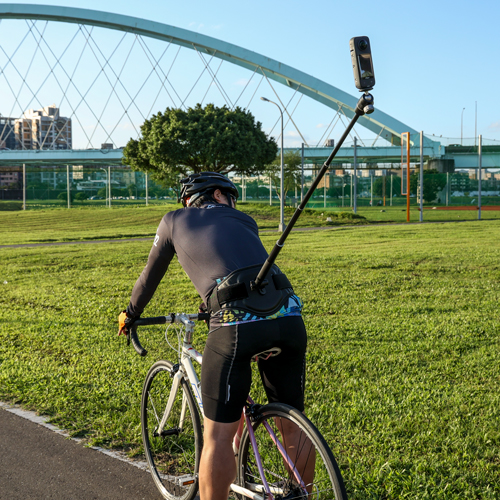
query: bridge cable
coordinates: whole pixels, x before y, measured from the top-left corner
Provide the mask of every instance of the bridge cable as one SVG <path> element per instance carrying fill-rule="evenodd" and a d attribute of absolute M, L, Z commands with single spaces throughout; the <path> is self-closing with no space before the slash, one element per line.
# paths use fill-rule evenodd
<path fill-rule="evenodd" d="M 115 93 L 116 86 L 127 63 L 131 53 L 136 43 L 137 39 L 137 35 L 136 34 L 125 59 L 119 72 L 116 76 L 116 80 L 102 109 L 99 119 L 100 122 L 108 105 L 114 93 Z M 106 136 L 105 143 L 109 141 L 113 142 L 111 138 L 111 135 L 121 121 L 123 117 L 126 113 L 126 112 L 120 116 L 117 123 L 110 133 L 105 129 Z M 120 40 L 118 44 L 115 48 L 109 59 L 113 56 L 117 49 L 122 43 L 127 33 L 125 33 Z M 90 143 L 97 129 L 97 125 L 93 131 L 90 138 Z"/>
<path fill-rule="evenodd" d="M 155 69 L 158 64 L 161 60 L 168 49 L 170 45 L 170 43 L 164 50 L 158 61 L 153 57 L 155 63 L 154 65 L 148 57 L 148 59 L 152 67 L 152 68 L 139 89 L 137 91 L 132 99 L 132 100 L 135 105 L 135 100 L 146 84 L 154 73 L 158 76 L 160 83 L 160 90 L 151 107 L 151 110 L 158 97 L 162 86 L 165 90 L 175 106 L 175 103 L 167 89 L 165 88 L 161 79 Z M 132 101 L 128 107 L 122 115 L 115 126 L 110 132 L 109 136 L 114 132 L 120 123 L 121 120 L 125 115 L 132 104 Z M 143 51 L 147 55 L 142 44 L 145 44 L 145 42 L 140 35 L 136 35 L 136 39 Z M 143 114 L 143 120 L 147 119 Z M 141 133 L 138 132 L 138 138 Z M 128 56 L 126 61 L 128 61 Z"/>
<path fill-rule="evenodd" d="M 88 104 L 85 98 L 92 88 L 96 82 L 99 77 L 99 73 L 84 94 L 82 94 L 77 86 L 72 82 L 74 88 L 81 98 L 79 102 L 74 109 L 70 103 L 70 107 L 72 108 L 72 113 L 70 117 L 75 116 L 83 131 L 88 140 L 88 136 L 76 113 L 77 110 L 83 102 L 84 102 L 91 113 L 106 133 L 104 126 L 99 122 L 97 115 L 94 112 L 93 108 Z M 74 71 L 73 76 L 80 62 L 86 47 L 89 45 L 90 34 L 87 29 L 87 34 L 84 34 L 82 28 L 83 25 L 79 25 L 79 29 L 84 37 L 86 41 L 81 53 Z M 61 68 L 67 77 L 68 74 L 62 65 Z"/>
<path fill-rule="evenodd" d="M 206 66 L 203 69 L 195 82 L 182 102 L 181 105 L 181 106 L 185 107 L 185 103 L 186 101 L 189 97 L 199 81 L 207 69 Z"/>
<path fill-rule="evenodd" d="M 146 116 L 150 116 L 154 106 L 159 97 L 161 93 L 162 88 L 164 88 L 171 100 L 174 106 L 178 107 L 175 101 L 172 97 L 165 85 L 165 81 L 169 84 L 175 94 L 181 103 L 182 105 L 182 100 L 175 88 L 170 81 L 168 77 L 173 66 L 176 60 L 181 47 L 179 46 L 176 54 L 166 75 L 163 70 L 160 64 L 159 64 L 163 56 L 170 47 L 172 45 L 172 41 L 170 41 L 167 47 L 158 60 L 156 60 L 152 52 L 148 46 L 141 36 L 140 41 L 142 49 L 143 48 L 146 47 L 151 57 L 152 57 L 163 76 L 163 79 L 156 70 L 156 65 L 154 69 L 160 81 L 161 86 L 151 106 L 149 111 Z M 143 43 L 145 47 L 142 47 Z"/>
<path fill-rule="evenodd" d="M 251 97 L 249 102 L 247 106 L 247 108 L 249 107 L 255 96 L 255 95 L 261 84 L 264 79 L 264 76 L 261 76 L 261 78 L 254 92 Z M 260 67 L 256 68 L 259 69 L 260 69 Z"/>
<path fill-rule="evenodd" d="M 380 131 L 379 133 L 373 142 L 371 147 L 374 147 L 375 145 L 375 144 L 380 137 L 384 130 L 386 130 L 386 128 L 387 127 L 383 126 Z"/>
<path fill-rule="evenodd" d="M 15 99 L 19 106 L 22 114 L 21 116 L 22 122 L 22 149 L 26 149 L 24 145 L 24 126 L 25 122 L 23 118 L 25 111 L 33 101 L 33 99 L 37 100 L 40 106 L 43 108 L 42 103 L 38 100 L 37 93 L 33 91 L 26 81 L 37 52 L 40 48 L 40 41 L 33 35 L 32 28 L 35 24 L 32 20 L 32 27 L 29 26 L 28 20 L 25 21 L 29 28 L 29 31 L 23 41 L 24 42 L 25 38 L 29 36 L 30 32 L 35 39 L 36 43 L 35 51 L 33 55 L 24 77 L 20 73 L 14 63 L 12 66 L 21 78 L 23 81 L 20 88 L 18 94 L 18 98 L 20 95 L 24 84 L 32 94 L 32 97 L 25 109 L 16 97 Z M 31 135 L 33 138 L 33 130 L 31 120 L 27 122 Z M 46 22 L 45 26 L 43 31 L 45 32 L 48 22 Z"/>
<path fill-rule="evenodd" d="M 319 140 L 315 147 L 319 147 L 323 140 L 323 139 L 328 132 L 328 134 L 330 133 L 330 129 L 333 130 L 338 122 L 340 118 L 339 113 L 339 111 L 337 110 L 334 115 L 331 121 L 325 130 L 325 131 Z M 334 123 L 335 118 L 337 118 L 337 120 L 333 126 L 333 128 L 331 128 L 332 126 L 333 121 Z"/>
<path fill-rule="evenodd" d="M 194 44 L 193 46 L 202 61 L 205 65 L 209 73 L 212 77 L 212 80 L 216 85 L 220 92 L 222 96 L 226 101 L 230 109 L 233 109 L 233 105 L 231 100 L 228 95 L 223 88 L 216 76 L 217 73 L 214 73 L 209 63 L 211 62 L 215 55 L 215 52 L 211 57 L 208 64 L 205 59 L 201 53 Z M 221 63 L 216 71 L 218 72 L 223 61 L 221 59 Z"/>
<path fill-rule="evenodd" d="M 9 116 L 12 116 L 16 104 L 16 102 L 21 110 L 22 107 L 19 101 L 19 97 L 20 91 L 18 92 L 17 97 L 5 72 L 9 64 L 12 64 L 12 66 L 17 72 L 17 69 L 13 63 L 11 63 L 12 59 L 23 44 L 29 33 L 26 33 L 25 35 L 14 51 L 10 58 L 0 43 L 0 48 L 3 52 L 7 59 L 7 61 L 4 67 L 0 69 L 0 73 L 5 79 L 7 84 L 11 91 L 14 98 L 14 102 L 10 111 Z M 0 136 L 0 141 L 7 127 L 7 122 L 6 122 Z M 18 73 L 22 80 L 23 79 L 19 72 Z M 1 24 L 2 19 L 0 19 Z"/>
<path fill-rule="evenodd" d="M 121 98 L 116 90 L 116 85 L 119 83 L 131 101 L 132 104 L 134 104 L 137 110 L 144 120 L 144 115 L 133 99 L 128 91 L 118 77 L 117 81 L 115 85 L 112 84 L 108 75 L 105 69 L 107 66 L 116 77 L 117 75 L 110 63 L 111 58 L 118 47 L 118 45 L 108 59 L 105 55 L 104 55 L 99 46 L 92 37 L 92 40 L 104 61 L 105 62 L 104 67 L 101 63 L 94 50 L 91 45 L 89 45 L 94 56 L 101 67 L 101 72 L 104 76 L 110 85 L 112 90 L 123 109 L 125 113 L 120 117 L 120 121 L 127 113 L 130 123 L 138 135 L 139 133 L 134 123 L 128 114 L 127 109 L 123 103 Z M 119 43 L 121 43 L 121 39 Z"/>
<path fill-rule="evenodd" d="M 303 142 L 309 147 L 308 143 L 307 142 L 302 134 L 300 130 L 288 112 L 287 108 L 286 107 L 281 100 L 279 96 L 263 70 L 262 71 L 266 79 L 274 93 L 283 107 L 285 111 L 290 118 L 297 131 L 301 137 Z M 299 89 L 296 89 L 296 93 L 297 91 Z"/>
<path fill-rule="evenodd" d="M 78 34 L 78 30 L 69 42 L 59 57 L 56 56 L 44 38 L 45 29 L 41 34 L 34 21 L 33 27 L 40 36 L 40 41 L 43 41 L 49 50 L 51 54 L 55 59 L 55 63 L 51 66 L 43 48 L 40 45 L 40 51 L 49 68 L 49 72 L 44 80 L 38 88 L 37 93 L 40 91 L 47 81 L 51 74 L 52 74 L 59 87 L 63 94 L 59 107 L 60 109 L 65 99 L 73 112 L 73 108 L 70 101 L 66 96 L 70 83 L 73 83 L 72 78 L 67 73 L 61 64 L 60 61 L 68 49 L 72 44 Z M 68 78 L 68 84 L 65 90 L 63 88 L 54 70 L 57 66 L 58 64 L 63 70 Z M 55 120 L 50 123 L 50 124 L 40 148 L 42 150 L 50 133 L 55 124 Z M 60 130 L 53 140 L 48 149 L 54 149 L 54 145 L 61 135 L 64 129 L 67 128 L 67 123 L 64 128 Z M 72 75 L 73 77 L 76 70 L 76 66 Z M 77 120 L 82 128 L 83 128 L 82 124 Z"/>
<path fill-rule="evenodd" d="M 213 81 L 218 72 L 219 71 L 223 61 L 221 60 L 216 72 L 215 73 L 214 78 L 212 78 L 212 83 L 211 81 L 201 101 L 201 105 L 203 105 L 203 103 L 206 97 L 212 86 Z"/>
<path fill-rule="evenodd" d="M 239 95 L 235 101 L 234 106 L 236 106 L 238 102 L 249 85 L 255 75 L 257 70 L 258 70 L 258 67 L 256 67 L 251 76 L 248 80 L 244 87 L 242 91 Z"/>

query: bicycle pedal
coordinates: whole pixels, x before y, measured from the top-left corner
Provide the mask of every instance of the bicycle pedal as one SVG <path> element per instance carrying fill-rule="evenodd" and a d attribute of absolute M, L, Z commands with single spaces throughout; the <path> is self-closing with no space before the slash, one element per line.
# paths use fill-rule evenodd
<path fill-rule="evenodd" d="M 181 429 L 177 428 L 173 428 L 165 430 L 164 430 L 160 433 L 159 433 L 155 430 L 153 433 L 153 437 L 163 437 L 170 436 L 174 435 L 177 436 L 181 433 Z"/>
<path fill-rule="evenodd" d="M 164 429 L 161 433 L 161 434 L 162 437 L 174 435 L 178 436 L 181 432 L 181 429 L 177 428 L 173 428 L 165 430 Z"/>

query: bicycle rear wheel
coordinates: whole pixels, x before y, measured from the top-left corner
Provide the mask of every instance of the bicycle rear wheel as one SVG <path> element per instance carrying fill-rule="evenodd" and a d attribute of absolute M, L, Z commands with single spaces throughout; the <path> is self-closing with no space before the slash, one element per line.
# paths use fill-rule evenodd
<path fill-rule="evenodd" d="M 252 427 L 254 432 L 266 479 L 274 497 L 287 500 L 311 498 L 317 500 L 333 499 L 338 500 L 348 499 L 340 471 L 330 449 L 316 427 L 297 409 L 280 403 L 271 403 L 259 409 Z M 254 451 L 247 428 L 245 426 L 237 459 L 238 467 L 237 484 L 250 490 L 264 494 L 263 482 L 258 470 Z M 294 465 L 286 464 L 280 451 L 266 428 L 267 423 L 287 451 Z M 299 485 L 298 477 L 302 478 L 306 491 Z"/>
<path fill-rule="evenodd" d="M 198 469 L 202 446 L 202 432 L 198 410 L 189 385 L 183 377 L 175 395 L 175 399 L 161 435 L 157 431 L 165 412 L 174 380 L 172 371 L 173 365 L 170 361 L 158 361 L 152 366 L 147 375 L 144 383 L 141 404 L 141 414 L 142 436 L 145 454 L 152 475 L 156 485 L 164 498 L 171 500 L 193 500 L 198 490 Z"/>

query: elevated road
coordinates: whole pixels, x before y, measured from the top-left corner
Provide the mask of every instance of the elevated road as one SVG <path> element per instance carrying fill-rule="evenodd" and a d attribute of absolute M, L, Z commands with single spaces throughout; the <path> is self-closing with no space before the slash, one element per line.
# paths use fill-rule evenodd
<path fill-rule="evenodd" d="M 0 150 L 0 167 L 27 165 L 86 165 L 105 166 L 122 165 L 123 149 L 105 149 L 77 150 Z M 478 146 L 445 146 L 433 142 L 423 148 L 424 158 L 445 159 L 454 159 L 456 168 L 478 168 Z M 357 159 L 358 163 L 372 164 L 374 169 L 378 163 L 399 163 L 401 159 L 401 150 L 399 146 L 376 147 L 357 146 Z M 500 168 L 500 146 L 482 146 L 482 168 Z M 305 148 L 305 159 L 306 163 L 322 164 L 330 154 L 331 148 L 327 147 Z M 345 163 L 353 163 L 354 147 L 341 147 L 332 164 L 333 166 Z M 410 153 L 412 161 L 418 162 L 420 157 L 420 146 L 411 146 Z M 300 154 L 301 150 L 296 148 L 285 148 L 286 151 L 294 151 Z"/>

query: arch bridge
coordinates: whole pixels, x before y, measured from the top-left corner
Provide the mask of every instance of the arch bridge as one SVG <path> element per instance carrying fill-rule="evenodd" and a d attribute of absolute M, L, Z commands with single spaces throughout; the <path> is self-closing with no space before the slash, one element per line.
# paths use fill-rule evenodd
<path fill-rule="evenodd" d="M 60 7 L 30 4 L 5 3 L 0 5 L 0 19 L 21 19 L 42 20 L 93 26 L 130 33 L 159 40 L 197 51 L 260 74 L 266 79 L 275 81 L 332 109 L 351 120 L 358 99 L 330 84 L 276 60 L 227 42 L 194 32 L 158 22 L 118 14 L 71 7 Z M 388 143 L 386 147 L 358 147 L 359 158 L 371 158 L 373 162 L 393 161 L 399 157 L 399 148 L 401 141 L 401 133 L 408 132 L 415 138 L 419 137 L 417 131 L 377 108 L 373 114 L 360 117 L 357 123 Z M 108 151 L 100 150 L 69 150 L 65 151 L 41 150 L 0 151 L 0 164 L 36 163 L 41 164 L 112 164 L 121 162 L 121 149 Z M 440 157 L 446 153 L 440 143 L 426 138 L 424 146 L 424 156 L 429 157 Z M 307 160 L 318 161 L 327 156 L 327 148 L 312 148 L 307 150 Z M 352 158 L 352 148 L 342 148 L 339 154 L 339 162 Z M 412 155 L 419 155 L 418 139 L 414 140 Z"/>

